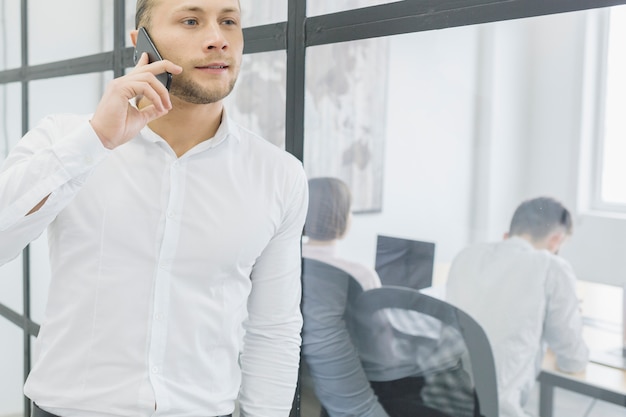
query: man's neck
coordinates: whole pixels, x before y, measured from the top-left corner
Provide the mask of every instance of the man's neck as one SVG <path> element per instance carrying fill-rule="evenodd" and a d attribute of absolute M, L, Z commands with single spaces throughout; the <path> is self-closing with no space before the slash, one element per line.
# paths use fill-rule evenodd
<path fill-rule="evenodd" d="M 172 96 L 171 98 L 173 108 L 169 113 L 153 121 L 148 124 L 151 129 L 165 140 L 179 157 L 198 144 L 213 137 L 217 131 L 220 125 L 222 116 L 223 106 L 222 101 L 209 104 L 193 104 L 182 101 Z M 145 105 L 143 99 L 141 105 Z"/>

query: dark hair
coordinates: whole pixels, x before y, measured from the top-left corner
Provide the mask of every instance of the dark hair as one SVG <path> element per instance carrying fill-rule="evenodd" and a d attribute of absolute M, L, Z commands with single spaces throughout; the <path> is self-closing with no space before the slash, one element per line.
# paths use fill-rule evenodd
<path fill-rule="evenodd" d="M 137 0 L 136 8 L 135 23 L 135 28 L 137 29 L 141 26 L 149 27 L 150 23 L 150 14 L 151 10 L 154 6 L 153 0 Z"/>
<path fill-rule="evenodd" d="M 528 200 L 520 204 L 513 215 L 509 231 L 509 236 L 526 234 L 530 235 L 533 240 L 541 240 L 560 228 L 568 234 L 571 234 L 573 226 L 570 212 L 560 202 L 553 198 L 547 197 L 540 197 Z"/>
<path fill-rule="evenodd" d="M 351 206 L 351 195 L 350 190 L 346 183 L 339 179 L 330 177 L 318 177 L 309 180 L 309 202 L 308 211 L 305 223 L 304 234 L 309 237 L 316 240 L 327 241 L 336 239 L 340 237 L 345 233 L 347 229 Z"/>

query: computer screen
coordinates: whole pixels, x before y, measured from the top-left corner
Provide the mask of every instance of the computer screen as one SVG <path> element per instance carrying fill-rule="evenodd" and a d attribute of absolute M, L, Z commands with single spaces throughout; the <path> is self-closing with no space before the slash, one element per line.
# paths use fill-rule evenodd
<path fill-rule="evenodd" d="M 380 277 L 382 285 L 392 285 L 403 286 L 418 289 L 429 287 L 432 285 L 434 263 L 435 243 L 389 236 L 379 235 L 377 238 L 377 247 L 375 265 L 375 269 Z"/>

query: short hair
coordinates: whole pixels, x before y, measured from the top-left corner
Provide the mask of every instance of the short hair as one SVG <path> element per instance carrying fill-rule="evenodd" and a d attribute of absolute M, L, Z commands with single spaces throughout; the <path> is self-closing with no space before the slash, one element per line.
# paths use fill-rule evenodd
<path fill-rule="evenodd" d="M 539 197 L 523 201 L 515 211 L 510 224 L 509 233 L 510 236 L 528 234 L 534 240 L 540 240 L 546 237 L 551 233 L 560 229 L 566 233 L 571 235 L 573 226 L 571 214 L 565 206 L 555 199 L 550 197 Z"/>
<path fill-rule="evenodd" d="M 135 23 L 135 28 L 138 29 L 142 26 L 149 27 L 151 18 L 151 10 L 155 7 L 154 0 L 137 0 L 136 6 Z"/>
<path fill-rule="evenodd" d="M 344 235 L 347 230 L 351 207 L 351 193 L 347 184 L 338 178 L 328 177 L 317 177 L 309 180 L 309 205 L 304 230 L 304 234 L 313 239 L 323 241 L 329 241 L 339 238 Z"/>

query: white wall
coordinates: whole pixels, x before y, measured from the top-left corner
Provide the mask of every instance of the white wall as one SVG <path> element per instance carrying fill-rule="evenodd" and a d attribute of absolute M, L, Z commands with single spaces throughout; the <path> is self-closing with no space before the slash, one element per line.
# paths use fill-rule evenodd
<path fill-rule="evenodd" d="M 355 215 L 350 233 L 339 249 L 347 256 L 368 263 L 373 263 L 377 233 L 438 242 L 437 255 L 449 258 L 457 248 L 466 242 L 471 194 L 471 159 L 475 126 L 477 28 L 467 27 L 393 37 L 390 43 L 385 155 L 384 167 L 383 208 L 382 213 Z"/>

